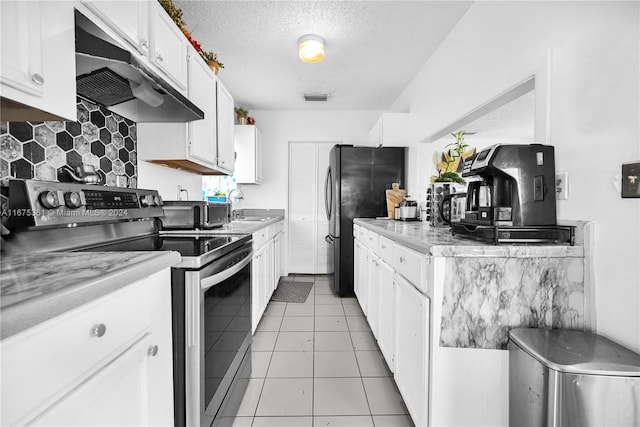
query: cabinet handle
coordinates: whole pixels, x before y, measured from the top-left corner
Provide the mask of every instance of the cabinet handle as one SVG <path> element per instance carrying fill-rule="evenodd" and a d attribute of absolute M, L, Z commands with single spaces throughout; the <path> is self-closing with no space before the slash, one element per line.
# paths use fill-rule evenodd
<path fill-rule="evenodd" d="M 156 59 L 159 61 L 163 61 L 163 57 L 161 53 L 159 53 L 156 55 Z"/>
<path fill-rule="evenodd" d="M 386 247 L 384 244 L 381 246 L 383 250 L 387 248 Z"/>
<path fill-rule="evenodd" d="M 31 78 L 34 83 L 38 85 L 43 85 L 45 81 L 44 82 L 44 78 L 39 74 L 36 73 L 32 74 Z"/>
<path fill-rule="evenodd" d="M 156 345 L 151 345 L 153 346 L 149 346 L 147 353 L 149 357 L 155 357 L 158 353 L 158 346 Z"/>
<path fill-rule="evenodd" d="M 402 257 L 399 258 L 400 263 L 404 263 L 405 261 L 406 260 Z"/>
<path fill-rule="evenodd" d="M 142 39 L 140 43 L 142 47 L 147 48 L 149 47 L 149 42 L 147 40 L 143 39 Z"/>
<path fill-rule="evenodd" d="M 106 333 L 106 325 L 104 324 L 99 324 L 95 325 L 91 328 L 90 333 L 91 336 L 100 338 L 101 337 Z"/>

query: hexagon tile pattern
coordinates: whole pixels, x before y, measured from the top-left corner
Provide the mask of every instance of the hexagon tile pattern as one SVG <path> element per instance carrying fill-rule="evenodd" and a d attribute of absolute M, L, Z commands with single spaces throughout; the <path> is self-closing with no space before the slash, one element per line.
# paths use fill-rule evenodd
<path fill-rule="evenodd" d="M 0 182 L 4 186 L 9 178 L 20 178 L 46 180 L 57 180 L 57 168 L 67 165 L 73 168 L 83 164 L 93 165 L 108 177 L 106 185 L 115 185 L 117 176 L 126 176 L 130 187 L 135 188 L 137 184 L 137 124 L 89 101 L 77 99 L 78 122 L 0 122 Z"/>

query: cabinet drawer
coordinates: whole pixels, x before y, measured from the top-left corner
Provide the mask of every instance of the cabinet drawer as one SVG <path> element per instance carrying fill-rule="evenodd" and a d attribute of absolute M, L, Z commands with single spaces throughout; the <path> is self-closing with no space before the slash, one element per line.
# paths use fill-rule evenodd
<path fill-rule="evenodd" d="M 253 239 L 253 245 L 254 251 L 258 250 L 264 246 L 268 240 L 268 227 L 265 227 L 253 233 L 252 237 Z"/>
<path fill-rule="evenodd" d="M 146 280 L 132 285 L 75 309 L 19 334 L 2 341 L 2 382 L 1 387 L 2 425 L 23 424 L 62 397 L 102 367 L 114 360 L 134 342 L 151 329 L 151 315 L 148 302 L 150 292 L 151 280 Z"/>
<path fill-rule="evenodd" d="M 272 227 L 273 233 L 272 234 L 274 237 L 279 233 L 283 231 L 284 227 L 284 221 L 279 221 L 273 224 L 272 223 Z"/>
<path fill-rule="evenodd" d="M 378 253 L 378 249 L 379 235 L 371 230 L 367 230 L 365 245 L 373 252 L 377 254 Z"/>
<path fill-rule="evenodd" d="M 398 244 L 393 244 L 393 255 L 392 264 L 395 270 L 409 281 L 422 292 L 426 292 L 426 284 L 423 279 L 424 275 L 426 259 L 425 255 L 424 255 Z"/>
<path fill-rule="evenodd" d="M 379 253 L 378 254 L 382 260 L 389 264 L 392 264 L 393 252 L 393 241 L 383 236 L 380 236 L 378 245 L 379 249 Z"/>

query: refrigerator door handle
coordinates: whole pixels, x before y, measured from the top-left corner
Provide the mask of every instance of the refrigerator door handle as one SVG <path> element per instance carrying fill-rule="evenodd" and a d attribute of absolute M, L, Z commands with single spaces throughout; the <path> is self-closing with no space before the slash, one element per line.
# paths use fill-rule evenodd
<path fill-rule="evenodd" d="M 330 220 L 331 216 L 333 194 L 332 196 L 332 184 L 331 169 L 330 165 L 327 169 L 325 180 L 325 209 L 327 220 Z"/>

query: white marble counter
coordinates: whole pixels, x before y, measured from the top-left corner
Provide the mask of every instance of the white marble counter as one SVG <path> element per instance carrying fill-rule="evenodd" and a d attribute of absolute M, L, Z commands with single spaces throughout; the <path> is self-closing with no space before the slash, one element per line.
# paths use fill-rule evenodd
<path fill-rule="evenodd" d="M 417 251 L 429 255 L 437 257 L 503 257 L 518 258 L 541 257 L 583 257 L 583 247 L 578 244 L 571 246 L 567 244 L 506 244 L 494 245 L 452 235 L 449 228 L 438 228 L 432 227 L 426 223 L 417 221 L 411 222 L 398 221 L 385 219 L 360 219 L 356 218 L 353 223 L 372 230 L 377 233 Z"/>
<path fill-rule="evenodd" d="M 0 340 L 8 337 L 113 291 L 180 262 L 180 255 L 176 252 L 63 252 L 57 253 L 23 254 L 2 254 L 0 261 Z"/>

